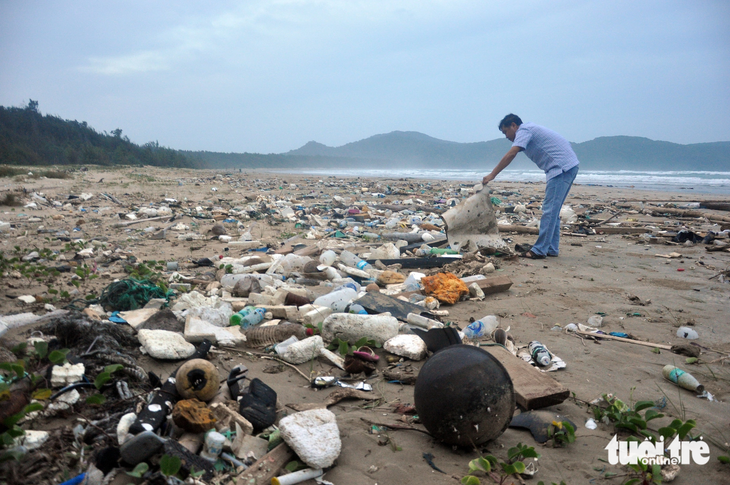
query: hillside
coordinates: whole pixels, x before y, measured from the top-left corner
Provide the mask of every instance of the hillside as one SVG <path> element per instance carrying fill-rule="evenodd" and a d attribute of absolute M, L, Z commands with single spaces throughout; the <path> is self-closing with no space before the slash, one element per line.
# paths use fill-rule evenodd
<path fill-rule="evenodd" d="M 197 167 L 198 162 L 171 149 L 159 146 L 155 141 L 141 146 L 132 143 L 119 129 L 113 130 L 111 134 L 99 133 L 85 122 L 64 120 L 57 116 L 41 114 L 38 110 L 38 102 L 31 100 L 26 107 L 21 108 L 0 106 L 0 164 L 29 166 L 89 164 L 96 165 L 148 165 L 164 167 Z"/>
<path fill-rule="evenodd" d="M 485 142 L 459 143 L 440 140 L 420 133 L 395 131 L 388 134 L 377 135 L 338 147 L 328 147 L 316 142 L 310 142 L 298 149 L 285 153 L 289 157 L 298 157 L 304 155 L 320 158 L 322 162 L 331 157 L 349 158 L 354 166 L 361 160 L 367 160 L 379 165 L 386 165 L 394 162 L 406 165 L 427 168 L 436 168 L 445 164 L 458 164 L 466 168 L 482 167 L 485 162 L 494 163 L 510 148 L 510 142 L 503 138 Z M 730 170 L 730 142 L 720 142 L 684 145 L 638 137 L 614 136 L 597 138 L 583 143 L 572 143 L 584 169 L 603 170 L 692 170 L 725 171 Z M 522 166 L 529 162 L 522 153 L 514 162 Z"/>
<path fill-rule="evenodd" d="M 165 167 L 222 168 L 230 169 L 245 168 L 299 169 L 308 168 L 387 168 L 392 167 L 433 169 L 446 168 L 483 169 L 497 163 L 511 145 L 505 138 L 471 143 L 461 143 L 442 140 L 417 132 L 399 131 L 376 135 L 338 147 L 331 147 L 312 141 L 299 148 L 282 154 L 224 153 L 205 151 L 179 151 L 151 142 L 140 146 L 133 143 L 117 129 L 109 133 L 99 133 L 85 122 L 64 120 L 57 116 L 40 114 L 37 102 L 31 100 L 25 108 L 0 107 L 0 164 L 29 166 L 85 164 L 106 165 L 149 165 Z M 640 137 L 610 136 L 573 144 L 584 170 L 633 170 L 674 171 L 683 170 L 730 171 L 730 141 L 684 145 Z M 536 168 L 522 153 L 514 161 L 510 168 Z"/>

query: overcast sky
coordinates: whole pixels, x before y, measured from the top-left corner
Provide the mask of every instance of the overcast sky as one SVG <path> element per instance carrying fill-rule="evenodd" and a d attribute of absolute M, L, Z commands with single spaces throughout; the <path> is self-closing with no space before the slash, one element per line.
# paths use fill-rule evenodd
<path fill-rule="evenodd" d="M 23 106 L 31 99 L 39 101 L 40 112 L 89 123 L 100 132 L 119 128 L 137 144 L 154 140 L 173 148 L 210 151 L 277 153 L 294 149 L 312 140 L 334 147 L 393 130 L 416 131 L 448 141 L 473 142 L 498 139 L 497 122 L 509 112 L 554 129 L 576 143 L 610 135 L 630 135 L 681 143 L 730 141 L 730 0 L 592 1 L 331 0 L 229 1 L 22 1 L 0 0 L 0 106 Z"/>

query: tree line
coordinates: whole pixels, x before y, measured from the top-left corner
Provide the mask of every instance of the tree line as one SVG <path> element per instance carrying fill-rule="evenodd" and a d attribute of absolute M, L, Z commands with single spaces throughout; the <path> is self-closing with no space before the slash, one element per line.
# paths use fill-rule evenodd
<path fill-rule="evenodd" d="M 200 168 L 201 162 L 186 156 L 175 150 L 161 146 L 156 142 L 150 142 L 141 146 L 131 142 L 118 127 L 110 133 L 100 133 L 86 123 L 73 120 L 65 120 L 53 115 L 42 115 L 38 108 L 38 101 L 30 100 L 25 107 L 0 107 L 0 164 L 7 165 L 39 166 L 54 165 L 147 165 L 163 167 L 177 167 Z"/>

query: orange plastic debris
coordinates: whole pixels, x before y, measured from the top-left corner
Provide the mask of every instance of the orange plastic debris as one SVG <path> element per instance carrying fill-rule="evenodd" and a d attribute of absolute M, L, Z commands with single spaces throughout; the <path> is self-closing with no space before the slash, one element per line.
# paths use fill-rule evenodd
<path fill-rule="evenodd" d="M 426 294 L 434 297 L 443 303 L 454 304 L 459 301 L 461 297 L 469 294 L 468 288 L 464 282 L 455 275 L 451 273 L 439 273 L 435 275 L 424 277 L 421 280 Z"/>

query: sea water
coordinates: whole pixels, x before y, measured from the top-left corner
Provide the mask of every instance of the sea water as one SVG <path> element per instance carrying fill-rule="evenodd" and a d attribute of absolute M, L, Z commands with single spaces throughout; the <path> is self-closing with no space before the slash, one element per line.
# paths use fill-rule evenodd
<path fill-rule="evenodd" d="M 579 170 L 575 183 L 585 185 L 690 193 L 730 194 L 730 171 L 638 171 L 622 170 L 616 171 L 594 170 Z M 464 181 L 476 184 L 490 170 L 432 169 L 405 168 L 401 169 L 351 169 L 347 168 L 307 169 L 292 169 L 281 171 L 287 173 L 322 176 L 361 177 L 405 178 Z M 545 174 L 542 170 L 518 169 L 506 169 L 498 177 L 497 182 L 545 182 Z"/>

